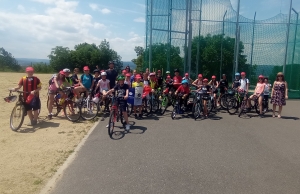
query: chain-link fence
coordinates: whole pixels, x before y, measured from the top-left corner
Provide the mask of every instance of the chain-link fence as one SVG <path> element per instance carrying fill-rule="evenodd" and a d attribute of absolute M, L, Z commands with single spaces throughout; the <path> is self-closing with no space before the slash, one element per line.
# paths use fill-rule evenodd
<path fill-rule="evenodd" d="M 276 77 L 277 72 L 284 71 L 286 80 L 289 85 L 289 96 L 293 98 L 300 98 L 300 22 L 298 18 L 297 10 L 291 9 L 291 15 L 287 14 L 279 14 L 274 17 L 264 20 L 255 20 L 256 12 L 251 20 L 240 15 L 237 19 L 237 12 L 232 6 L 229 0 L 146 0 L 146 52 L 144 62 L 144 68 L 170 70 L 177 68 L 184 72 L 188 72 L 193 76 L 202 73 L 207 77 L 214 75 L 220 77 L 223 72 L 232 78 L 235 71 L 245 71 L 250 79 L 253 85 L 255 85 L 258 75 L 262 74 L 269 77 L 272 83 Z"/>

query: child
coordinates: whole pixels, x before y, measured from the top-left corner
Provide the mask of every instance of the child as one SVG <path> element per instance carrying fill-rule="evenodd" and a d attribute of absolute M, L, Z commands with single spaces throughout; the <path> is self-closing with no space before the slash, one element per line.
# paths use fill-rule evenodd
<path fill-rule="evenodd" d="M 100 74 L 100 70 L 96 69 L 93 71 L 94 75 L 94 83 L 95 83 L 92 89 L 92 90 L 94 93 L 95 94 L 99 92 L 99 87 L 96 87 L 96 85 L 101 79 Z"/>
<path fill-rule="evenodd" d="M 204 78 L 206 79 L 203 79 L 203 84 L 198 91 L 201 91 L 202 95 L 202 101 L 204 109 L 203 113 L 205 118 L 209 117 L 208 116 L 207 103 L 208 100 L 210 100 L 210 95 L 212 90 L 210 86 L 208 84 L 208 79 Z"/>
<path fill-rule="evenodd" d="M 110 80 L 106 79 L 107 74 L 106 72 L 102 72 L 101 75 L 101 79 L 99 80 L 96 88 L 99 88 L 100 95 L 101 93 L 103 96 L 102 101 L 100 103 L 104 101 L 105 101 L 107 94 L 107 93 L 110 89 Z M 107 109 L 108 108 L 107 105 L 108 107 L 107 103 L 105 106 L 106 106 L 105 108 Z"/>
<path fill-rule="evenodd" d="M 123 82 L 129 86 L 130 89 L 131 87 L 131 74 L 130 73 L 126 73 L 126 75 L 125 82 Z"/>
<path fill-rule="evenodd" d="M 268 82 L 268 78 L 266 76 L 264 79 L 265 86 L 264 93 L 264 101 L 266 102 L 266 106 L 264 108 L 266 109 L 263 111 L 267 111 L 268 107 L 268 102 L 270 91 L 270 89 L 272 85 Z"/>
<path fill-rule="evenodd" d="M 165 94 L 171 93 L 171 91 L 173 87 L 173 81 L 170 76 L 167 76 L 166 81 L 165 79 L 166 89 L 164 91 Z"/>
<path fill-rule="evenodd" d="M 118 82 L 116 86 L 112 89 L 108 91 L 108 93 L 112 93 L 112 92 L 116 93 L 117 99 L 118 97 L 118 102 L 116 102 L 120 105 L 122 112 L 123 116 L 126 122 L 126 131 L 129 131 L 130 129 L 129 120 L 128 122 L 127 105 L 128 107 L 127 102 L 129 91 L 129 86 L 126 84 L 124 84 L 125 78 L 123 75 L 119 75 L 117 79 Z"/>
<path fill-rule="evenodd" d="M 181 84 L 177 90 L 176 90 L 175 94 L 177 97 L 178 93 L 179 93 L 183 95 L 182 98 L 181 100 L 180 98 L 180 107 L 183 103 L 185 108 L 187 107 L 187 100 L 190 92 L 189 83 L 187 80 L 183 80 L 181 83 Z"/>
<path fill-rule="evenodd" d="M 137 118 L 142 119 L 142 97 L 144 84 L 141 81 L 141 77 L 138 73 L 135 77 L 136 81 L 132 83 L 132 88 L 135 88 L 134 106 L 134 110 L 135 118 L 137 119 L 139 119 Z M 137 107 L 139 112 L 139 116 L 138 118 L 136 111 L 137 113 Z"/>
<path fill-rule="evenodd" d="M 265 85 L 264 80 L 264 76 L 262 75 L 260 75 L 258 79 L 258 82 L 255 89 L 254 94 L 249 97 L 248 102 L 248 109 L 252 109 L 250 108 L 251 102 L 251 100 L 254 98 L 258 98 L 259 107 L 260 111 L 260 118 L 263 118 L 262 109 L 262 100 L 264 95 Z"/>

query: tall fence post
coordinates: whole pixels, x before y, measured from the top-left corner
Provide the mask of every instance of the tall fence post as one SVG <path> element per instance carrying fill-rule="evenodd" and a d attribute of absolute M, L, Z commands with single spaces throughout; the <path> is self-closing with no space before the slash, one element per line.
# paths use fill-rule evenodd
<path fill-rule="evenodd" d="M 255 11 L 253 23 L 252 36 L 251 50 L 250 65 L 250 80 L 252 76 L 253 66 L 253 58 L 254 42 L 255 29 L 256 17 L 256 13 Z"/>
<path fill-rule="evenodd" d="M 185 54 L 184 59 L 184 72 L 186 71 L 187 63 L 187 57 L 188 59 L 187 53 L 188 51 L 187 46 L 188 36 L 187 38 L 188 34 L 188 15 L 189 11 L 188 13 L 189 9 L 189 0 L 186 0 L 186 21 L 185 25 L 186 23 L 185 28 L 185 43 L 184 50 Z"/>
<path fill-rule="evenodd" d="M 286 42 L 285 55 L 283 67 L 283 73 L 285 76 L 286 70 L 287 59 L 288 47 L 289 40 L 290 28 L 291 15 L 292 7 L 292 0 L 290 0 L 290 6 L 289 15 L 287 27 Z"/>
<path fill-rule="evenodd" d="M 200 6 L 199 21 L 199 26 L 198 37 L 197 52 L 196 61 L 197 59 L 196 70 L 196 76 L 197 76 L 199 72 L 200 56 L 200 48 L 201 38 L 200 40 L 201 34 L 201 29 L 202 21 L 201 23 L 202 17 L 202 0 L 200 2 Z"/>
<path fill-rule="evenodd" d="M 192 24 L 192 0 L 190 0 L 189 9 L 189 43 L 188 48 L 189 46 L 188 51 L 188 72 L 190 76 L 191 70 L 191 56 L 192 52 L 191 54 L 192 42 L 192 27 L 193 29 Z"/>
<path fill-rule="evenodd" d="M 294 63 L 295 51 L 297 38 L 298 24 L 299 18 L 299 14 L 293 7 L 292 9 L 295 13 L 297 15 L 296 22 L 295 32 L 294 41 L 293 51 L 292 60 L 293 65 Z"/>
<path fill-rule="evenodd" d="M 236 66 L 238 62 L 239 61 L 236 61 L 238 53 L 237 46 L 239 44 L 238 37 L 239 20 L 240 10 L 240 0 L 238 0 L 237 14 L 236 17 L 237 17 L 236 20 L 236 27 L 235 42 L 234 54 L 233 65 L 232 80 L 232 81 L 234 80 L 234 76 L 235 72 L 234 72 L 237 68 Z"/>
<path fill-rule="evenodd" d="M 151 5 L 149 6 L 151 6 L 150 11 L 150 38 L 149 53 L 149 71 L 151 71 L 152 67 L 152 40 L 153 36 L 152 38 L 153 24 L 153 1 L 155 0 L 150 0 Z"/>
<path fill-rule="evenodd" d="M 170 48 L 171 50 L 170 35 L 171 30 L 170 27 L 170 22 L 171 12 L 170 14 L 171 10 L 171 5 L 170 7 L 171 0 L 169 0 L 168 3 L 168 29 L 167 33 L 168 33 L 167 37 L 168 35 L 167 40 L 168 38 L 167 43 L 167 70 L 169 70 L 170 66 Z"/>
<path fill-rule="evenodd" d="M 148 46 L 148 30 L 149 26 L 147 25 L 149 25 L 148 21 L 149 17 L 149 8 L 148 10 L 149 5 L 148 2 L 149 4 L 148 0 L 146 0 L 146 6 L 147 4 L 146 9 L 146 35 L 145 46 L 145 50 L 147 50 Z M 146 53 L 144 56 L 143 67 L 143 71 L 145 70 L 146 66 L 146 62 L 148 59 Z"/>
<path fill-rule="evenodd" d="M 220 81 L 222 77 L 222 73 L 223 59 L 223 41 L 225 34 L 225 28 L 224 30 L 225 26 L 225 18 L 227 14 L 227 10 L 226 10 L 224 15 L 223 18 L 222 32 L 221 43 L 221 52 L 220 67 Z"/>

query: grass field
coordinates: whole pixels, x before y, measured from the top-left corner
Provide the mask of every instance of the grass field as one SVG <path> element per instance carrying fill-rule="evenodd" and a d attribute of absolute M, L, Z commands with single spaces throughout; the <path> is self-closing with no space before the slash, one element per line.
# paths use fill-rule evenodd
<path fill-rule="evenodd" d="M 26 118 L 22 127 L 19 132 L 14 132 L 10 130 L 9 123 L 9 118 L 15 103 L 7 103 L 3 100 L 8 94 L 8 88 L 16 87 L 21 77 L 25 75 L 24 73 L 0 73 L 1 87 L 0 97 L 2 101 L 0 111 L 0 157 L 0 194 L 17 194 L 38 193 L 43 186 L 47 181 L 63 163 L 68 156 L 72 153 L 79 142 L 83 138 L 94 123 L 88 121 L 77 123 L 72 123 L 68 121 L 63 117 L 57 117 L 50 121 L 47 118 L 47 111 L 46 106 L 48 81 L 52 75 L 44 74 L 36 74 L 43 84 L 40 97 L 42 102 L 42 109 L 39 120 L 39 124 L 34 129 L 26 125 L 30 121 Z"/>

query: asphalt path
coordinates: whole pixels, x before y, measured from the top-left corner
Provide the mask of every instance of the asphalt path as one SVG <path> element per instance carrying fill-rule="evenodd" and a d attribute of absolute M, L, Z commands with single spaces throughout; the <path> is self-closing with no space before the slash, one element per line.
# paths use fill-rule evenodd
<path fill-rule="evenodd" d="M 241 118 L 236 117 L 222 111 L 204 120 L 200 119 L 196 121 L 188 116 L 172 120 L 168 111 L 164 116 L 153 116 L 140 120 L 130 119 L 133 125 L 130 133 L 124 133 L 122 129 L 117 129 L 119 133 L 114 134 L 113 139 L 109 138 L 106 127 L 107 120 L 101 121 L 97 128 L 93 131 L 73 162 L 66 170 L 52 191 L 53 194 L 89 194 L 93 193 L 106 194 L 117 194 L 121 193 L 132 194 L 150 193 L 156 194 L 160 193 L 175 194 L 195 193 L 214 194 L 257 194 L 262 193 L 269 194 L 300 194 L 300 186 L 300 101 L 288 101 L 283 110 L 282 119 L 272 118 L 270 113 L 264 118 L 259 118 L 255 113 L 251 113 Z"/>

